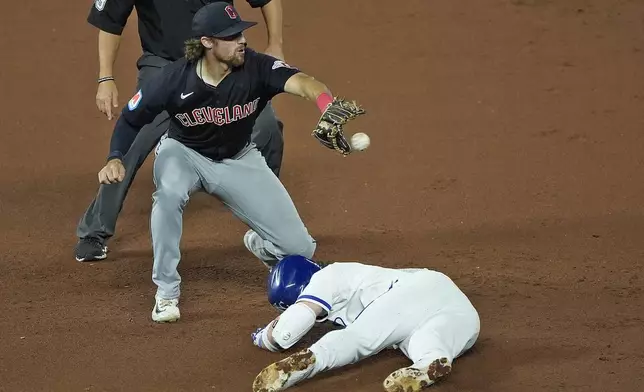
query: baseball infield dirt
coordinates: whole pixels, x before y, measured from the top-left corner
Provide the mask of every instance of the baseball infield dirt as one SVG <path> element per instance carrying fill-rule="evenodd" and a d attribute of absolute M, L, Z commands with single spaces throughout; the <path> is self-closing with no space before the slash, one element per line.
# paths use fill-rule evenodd
<path fill-rule="evenodd" d="M 644 2 L 632 0 L 508 0 L 308 1 L 284 0 L 286 60 L 328 84 L 336 94 L 358 100 L 369 112 L 347 128 L 347 133 L 366 131 L 373 141 L 369 150 L 344 158 L 319 144 L 309 135 L 319 115 L 315 105 L 293 97 L 279 96 L 274 105 L 285 124 L 286 150 L 282 178 L 318 245 L 318 260 L 357 260 L 388 266 L 420 266 L 438 269 L 453 277 L 481 312 L 481 339 L 470 353 L 455 362 L 451 377 L 432 389 L 445 392 L 590 391 L 644 391 L 643 287 L 644 101 Z M 74 262 L 75 225 L 97 189 L 96 174 L 104 163 L 113 124 L 95 109 L 96 32 L 85 20 L 91 1 L 9 2 L 0 16 L 1 84 L 0 258 L 2 263 L 0 317 L 0 391 L 249 391 L 255 375 L 266 365 L 284 356 L 256 349 L 249 334 L 274 316 L 264 292 L 265 269 L 241 244 L 245 227 L 213 198 L 196 195 L 186 209 L 183 241 L 181 322 L 156 326 L 150 319 L 154 293 L 149 226 L 152 156 L 141 170 L 124 206 L 108 260 L 89 264 Z M 392 371 L 409 363 L 399 352 L 388 351 L 353 366 L 327 373 L 294 389 L 298 391 L 379 391 L 382 380 Z M 133 92 L 139 44 L 133 15 L 119 56 L 117 70 L 121 108 Z M 262 51 L 265 39 L 262 22 L 247 34 L 251 45 Z M 261 21 L 260 13 L 237 1 L 245 18 Z"/>

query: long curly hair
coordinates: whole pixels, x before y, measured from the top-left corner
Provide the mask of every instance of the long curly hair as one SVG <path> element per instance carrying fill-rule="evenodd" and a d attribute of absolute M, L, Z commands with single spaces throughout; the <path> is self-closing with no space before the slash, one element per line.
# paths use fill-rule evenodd
<path fill-rule="evenodd" d="M 192 38 L 185 41 L 184 47 L 184 51 L 186 59 L 191 62 L 195 62 L 204 56 L 206 49 L 198 38 Z"/>

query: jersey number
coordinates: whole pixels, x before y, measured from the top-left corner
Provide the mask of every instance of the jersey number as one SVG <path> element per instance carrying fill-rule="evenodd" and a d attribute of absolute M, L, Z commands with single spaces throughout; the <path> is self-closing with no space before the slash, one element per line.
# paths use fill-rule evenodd
<path fill-rule="evenodd" d="M 225 7 L 225 10 L 228 15 L 231 19 L 236 19 L 238 15 L 237 14 L 235 10 L 232 6 L 229 5 Z M 101 0 L 96 0 L 99 1 Z M 105 1 L 107 0 L 102 0 Z"/>

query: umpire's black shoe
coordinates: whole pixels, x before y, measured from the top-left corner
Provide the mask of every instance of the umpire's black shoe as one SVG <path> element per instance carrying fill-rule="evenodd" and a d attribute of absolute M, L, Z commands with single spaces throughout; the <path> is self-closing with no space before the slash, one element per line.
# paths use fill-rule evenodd
<path fill-rule="evenodd" d="M 105 259 L 107 256 L 107 246 L 103 244 L 101 240 L 91 237 L 81 238 L 77 244 L 75 248 L 75 257 L 77 261 L 82 262 L 101 260 Z"/>

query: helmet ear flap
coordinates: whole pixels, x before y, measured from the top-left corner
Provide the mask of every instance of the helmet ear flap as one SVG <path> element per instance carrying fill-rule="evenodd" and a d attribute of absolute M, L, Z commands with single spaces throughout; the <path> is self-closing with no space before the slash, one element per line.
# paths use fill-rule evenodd
<path fill-rule="evenodd" d="M 288 307 L 289 306 L 286 306 L 280 302 L 276 303 L 271 303 L 271 304 L 279 313 L 283 313 Z"/>

